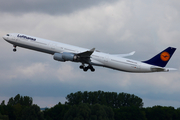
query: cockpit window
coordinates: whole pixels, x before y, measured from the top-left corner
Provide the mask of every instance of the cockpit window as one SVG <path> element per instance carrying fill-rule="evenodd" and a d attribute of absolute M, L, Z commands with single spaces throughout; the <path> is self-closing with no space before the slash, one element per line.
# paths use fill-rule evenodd
<path fill-rule="evenodd" d="M 6 35 L 9 36 L 9 34 Z"/>

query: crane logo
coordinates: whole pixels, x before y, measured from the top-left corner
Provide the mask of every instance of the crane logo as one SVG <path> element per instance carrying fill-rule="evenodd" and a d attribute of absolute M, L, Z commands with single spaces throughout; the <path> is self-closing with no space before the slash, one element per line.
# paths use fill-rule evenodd
<path fill-rule="evenodd" d="M 170 58 L 170 54 L 167 52 L 162 52 L 160 56 L 161 60 L 164 61 L 168 61 Z"/>

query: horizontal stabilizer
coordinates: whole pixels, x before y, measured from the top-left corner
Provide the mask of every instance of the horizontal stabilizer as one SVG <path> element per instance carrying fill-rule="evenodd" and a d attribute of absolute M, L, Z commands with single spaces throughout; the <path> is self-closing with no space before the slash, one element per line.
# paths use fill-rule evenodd
<path fill-rule="evenodd" d="M 164 68 L 169 71 L 174 71 L 179 69 L 173 68 Z"/>
<path fill-rule="evenodd" d="M 167 72 L 177 70 L 176 68 L 164 68 L 156 66 L 152 66 L 151 69 L 151 71 L 156 72 Z"/>
<path fill-rule="evenodd" d="M 166 69 L 161 67 L 152 66 L 151 69 L 152 72 L 161 72 L 166 71 Z"/>

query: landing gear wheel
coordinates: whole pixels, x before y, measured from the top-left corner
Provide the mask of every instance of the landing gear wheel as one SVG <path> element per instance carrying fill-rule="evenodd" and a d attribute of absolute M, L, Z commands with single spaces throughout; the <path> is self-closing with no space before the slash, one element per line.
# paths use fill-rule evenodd
<path fill-rule="evenodd" d="M 88 67 L 84 67 L 83 70 L 86 72 L 89 68 Z"/>
<path fill-rule="evenodd" d="M 96 70 L 93 68 L 91 68 L 91 71 L 94 72 Z"/>
<path fill-rule="evenodd" d="M 16 52 L 17 51 L 14 47 L 13 51 Z"/>
<path fill-rule="evenodd" d="M 84 69 L 84 65 L 80 65 L 79 67 L 80 69 Z"/>
<path fill-rule="evenodd" d="M 93 73 L 95 70 L 92 65 L 88 65 L 86 68 L 84 64 L 83 64 L 79 66 L 79 68 L 84 70 L 85 72 L 88 71 L 89 68 Z"/>
<path fill-rule="evenodd" d="M 91 71 L 94 72 L 95 70 L 92 66 L 88 66 Z"/>

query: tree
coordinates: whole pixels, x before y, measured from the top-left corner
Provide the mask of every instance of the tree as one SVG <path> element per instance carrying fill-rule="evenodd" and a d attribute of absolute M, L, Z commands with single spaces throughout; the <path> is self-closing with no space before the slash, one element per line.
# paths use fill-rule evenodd
<path fill-rule="evenodd" d="M 8 105 L 14 105 L 14 101 L 13 97 L 11 97 L 8 102 Z"/>
<path fill-rule="evenodd" d="M 18 104 L 18 103 L 21 104 L 20 102 L 20 98 L 21 98 L 20 94 L 17 94 L 14 98 L 13 105 Z"/>
<path fill-rule="evenodd" d="M 17 94 L 14 98 L 12 97 L 9 99 L 8 104 L 9 105 L 13 105 L 11 106 L 18 104 L 26 106 L 31 106 L 33 102 L 33 99 L 30 97 L 26 96 L 22 97 L 24 96 L 20 96 L 20 94 Z"/>
<path fill-rule="evenodd" d="M 91 116 L 97 118 L 97 120 L 114 120 L 114 113 L 112 109 L 112 108 L 102 105 L 98 104 L 94 104 L 96 105 L 92 105 L 92 110 L 91 108 L 92 114 Z"/>
<path fill-rule="evenodd" d="M 31 97 L 25 96 L 22 98 L 22 105 L 27 106 L 31 106 L 33 102 L 33 99 Z"/>
<path fill-rule="evenodd" d="M 149 120 L 156 120 L 154 119 L 159 120 L 163 120 L 161 119 L 166 120 L 171 120 L 169 119 L 175 120 L 179 120 L 180 118 L 180 112 L 178 112 L 178 108 L 176 111 L 174 108 L 175 107 L 168 107 L 156 106 L 151 107 L 153 108 L 149 107 L 145 109 L 146 114 L 146 118 Z"/>
<path fill-rule="evenodd" d="M 9 117 L 6 115 L 1 115 L 1 112 L 0 115 L 0 120 L 9 120 Z"/>
<path fill-rule="evenodd" d="M 9 119 L 11 120 L 20 119 L 21 117 L 22 112 L 24 109 L 25 108 L 28 106 L 29 108 L 32 104 L 32 100 L 33 101 L 31 97 L 26 96 L 22 97 L 24 96 L 20 96 L 20 94 L 17 94 L 14 98 L 12 97 L 10 98 L 7 104 L 7 106 L 4 106 L 3 113 L 3 115 L 8 115 Z"/>
<path fill-rule="evenodd" d="M 43 114 L 40 110 L 39 106 L 35 105 L 31 105 L 33 106 L 25 107 L 25 109 L 23 109 L 21 116 L 21 120 L 43 120 L 44 119 Z"/>
<path fill-rule="evenodd" d="M 64 117 L 65 113 L 69 110 L 70 106 L 68 105 L 64 105 L 59 102 L 59 103 L 50 109 L 46 109 L 44 112 L 44 117 L 48 120 L 52 120 L 50 119 L 55 120 L 62 120 Z"/>
<path fill-rule="evenodd" d="M 73 105 L 68 111 L 65 115 L 64 120 L 91 120 L 89 119 L 94 120 L 114 120 L 114 114 L 112 108 L 98 104 L 91 105 L 83 103 L 78 104 L 80 105 Z"/>
<path fill-rule="evenodd" d="M 69 94 L 66 98 L 67 100 L 66 104 L 71 105 L 76 105 L 80 103 L 87 103 L 91 105 L 96 104 L 106 105 L 111 107 L 114 108 L 119 108 L 123 106 L 135 106 L 142 109 L 143 105 L 142 99 L 134 95 L 129 94 L 125 93 L 121 93 L 117 94 L 116 92 L 104 92 L 100 91 L 88 92 L 86 91 L 83 93 L 79 91 L 78 92 Z"/>
<path fill-rule="evenodd" d="M 14 105 L 13 108 L 13 113 L 15 116 L 15 118 L 19 120 L 21 117 L 21 113 L 23 109 L 23 106 L 19 103 L 18 103 Z"/>
<path fill-rule="evenodd" d="M 4 113 L 3 111 L 2 115 L 7 115 L 8 116 L 10 120 L 15 120 L 16 118 L 16 116 L 14 114 L 14 110 L 13 106 L 9 105 L 5 106 L 3 106 L 3 109 Z"/>
<path fill-rule="evenodd" d="M 4 106 L 5 104 L 5 100 L 3 100 L 1 104 L 1 106 Z"/>
<path fill-rule="evenodd" d="M 123 107 L 116 109 L 114 109 L 114 115 L 115 113 L 114 118 L 116 120 L 146 120 L 145 112 L 141 110 L 142 109 L 134 106 L 129 107 L 125 106 L 127 107 Z"/>

